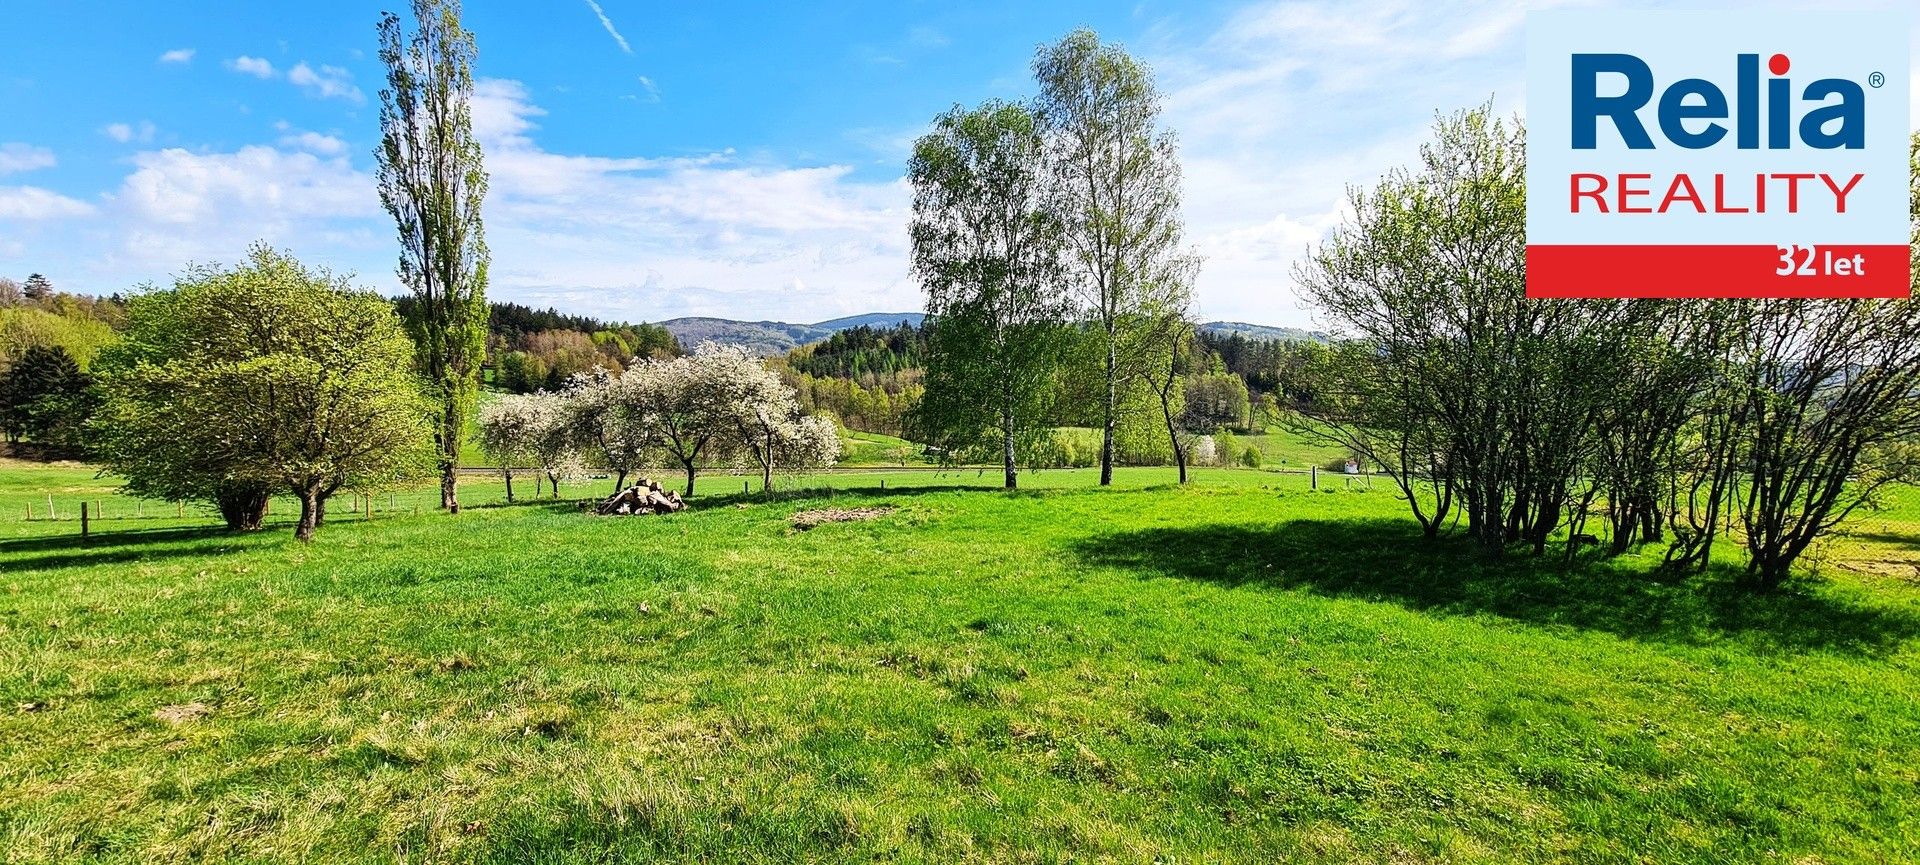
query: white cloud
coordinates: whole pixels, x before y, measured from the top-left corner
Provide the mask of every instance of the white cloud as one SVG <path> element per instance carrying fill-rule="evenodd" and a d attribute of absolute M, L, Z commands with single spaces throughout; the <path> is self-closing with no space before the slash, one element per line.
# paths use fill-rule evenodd
<path fill-rule="evenodd" d="M 652 103 L 656 103 L 660 101 L 660 93 L 659 89 L 653 81 L 647 76 L 639 76 L 638 81 L 644 89 L 645 97 L 645 101 Z"/>
<path fill-rule="evenodd" d="M 745 315 L 813 321 L 867 308 L 917 307 L 918 297 L 905 272 L 908 192 L 899 181 L 874 183 L 853 180 L 850 167 L 747 164 L 730 151 L 691 157 L 611 157 L 561 154 L 545 150 L 532 139 L 535 119 L 545 114 L 517 81 L 480 81 L 474 104 L 474 121 L 491 177 L 486 216 L 498 296 L 612 317 L 656 319 L 692 314 Z"/>
<path fill-rule="evenodd" d="M 355 170 L 345 158 L 326 158 L 310 153 L 288 152 L 265 146 L 248 146 L 231 153 L 195 153 L 178 147 L 142 153 L 135 157 L 136 172 L 127 177 L 115 198 L 118 204 L 149 223 L 218 228 L 228 225 L 245 231 L 259 218 L 268 222 L 297 219 L 375 216 L 380 212 L 370 176 Z M 235 220 L 224 218 L 238 214 L 246 218 Z"/>
<path fill-rule="evenodd" d="M 265 59 L 242 55 L 237 58 L 227 61 L 225 65 L 229 70 L 263 79 L 274 77 L 275 72 L 272 63 Z"/>
<path fill-rule="evenodd" d="M 323 65 L 317 70 L 301 61 L 286 73 L 288 81 L 306 91 L 309 95 L 321 98 L 341 98 L 357 104 L 364 102 L 365 96 L 352 82 L 350 73 L 342 67 Z"/>
<path fill-rule="evenodd" d="M 49 149 L 21 143 L 2 143 L 0 147 L 0 175 L 11 173 L 31 171 L 53 167 L 58 163 L 54 153 Z"/>
<path fill-rule="evenodd" d="M 587 4 L 595 14 L 606 31 L 615 41 L 623 52 L 629 54 L 634 53 L 627 40 L 619 33 L 614 24 L 596 0 L 585 0 Z"/>
<path fill-rule="evenodd" d="M 20 186 L 16 187 L 0 187 L 0 220 L 39 221 L 87 216 L 95 213 L 95 208 L 88 203 L 37 187 Z"/>
<path fill-rule="evenodd" d="M 348 144 L 340 138 L 309 131 L 302 131 L 282 136 L 278 141 L 282 146 L 326 156 L 338 155 L 345 152 Z"/>
<path fill-rule="evenodd" d="M 101 129 L 102 134 L 120 143 L 144 143 L 152 141 L 157 131 L 155 125 L 149 121 L 142 121 L 136 124 L 122 123 L 111 123 Z"/>
<path fill-rule="evenodd" d="M 1314 322 L 1295 294 L 1291 269 L 1339 221 L 1348 185 L 1373 183 L 1385 170 L 1413 162 L 1437 112 L 1493 101 L 1498 112 L 1518 110 L 1523 87 L 1523 43 L 1512 35 L 1524 17 L 1507 8 L 1476 3 L 1387 0 L 1362 6 L 1322 0 L 1259 3 L 1240 10 L 1213 32 L 1195 40 L 1168 37 L 1134 50 L 1151 60 L 1165 94 L 1165 121 L 1180 137 L 1189 241 L 1205 258 L 1195 289 L 1201 316 L 1304 326 Z"/>
<path fill-rule="evenodd" d="M 918 306 L 918 294 L 906 273 L 908 191 L 900 181 L 862 182 L 844 165 L 783 165 L 726 151 L 686 155 L 581 154 L 550 151 L 536 141 L 542 110 L 518 81 L 478 81 L 472 113 L 490 176 L 485 225 L 493 255 L 492 296 L 612 318 L 655 320 L 693 314 L 820 320 L 847 313 Z M 81 267 L 73 278 L 86 288 L 110 292 L 146 280 L 163 280 L 189 261 L 234 261 L 256 238 L 290 248 L 305 259 L 358 273 L 361 284 L 396 292 L 392 225 L 378 202 L 369 160 L 333 137 L 275 124 L 277 143 L 217 153 L 174 148 L 138 152 L 132 172 L 96 205 L 44 195 L 29 203 L 9 189 L 5 207 L 11 213 L 95 215 L 86 232 L 25 223 L 8 234 L 34 249 L 58 242 Z M 0 250 L 0 266 L 14 262 Z"/>
<path fill-rule="evenodd" d="M 195 49 L 188 48 L 165 51 L 159 58 L 157 62 L 165 64 L 185 64 L 190 63 L 196 53 Z"/>

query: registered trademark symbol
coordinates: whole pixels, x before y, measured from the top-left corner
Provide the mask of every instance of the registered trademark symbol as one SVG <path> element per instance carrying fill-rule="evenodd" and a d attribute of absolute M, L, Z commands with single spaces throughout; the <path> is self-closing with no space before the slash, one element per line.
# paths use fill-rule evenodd
<path fill-rule="evenodd" d="M 1869 75 L 1868 82 L 1871 88 L 1880 88 L 1885 84 L 1886 78 L 1884 74 L 1880 72 L 1874 72 Z"/>

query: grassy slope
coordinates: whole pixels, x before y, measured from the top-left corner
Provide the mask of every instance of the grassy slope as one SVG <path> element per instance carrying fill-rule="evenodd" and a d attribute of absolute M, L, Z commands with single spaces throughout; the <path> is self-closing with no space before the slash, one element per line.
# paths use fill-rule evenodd
<path fill-rule="evenodd" d="M 455 520 L 434 514 L 337 521 L 304 548 L 284 528 L 239 539 L 159 518 L 102 524 L 144 530 L 77 544 L 71 522 L 18 522 L 42 487 L 83 495 L 89 473 L 0 464 L 0 787 L 0 846 L 10 858 L 595 861 L 651 855 L 681 860 L 1270 861 L 1900 861 L 1920 856 L 1912 804 L 1920 787 L 1920 588 L 1890 573 L 1829 568 L 1835 578 L 1760 601 L 1728 592 L 1719 578 L 1675 584 L 1604 565 L 1488 564 L 1452 546 L 1419 544 L 1385 491 L 1308 493 L 1300 477 L 1203 469 L 1195 489 L 1141 489 L 1167 472 L 1123 470 L 1124 490 L 1092 491 L 1088 471 L 1027 475 L 1042 491 L 1009 496 L 952 487 L 993 482 L 974 473 L 888 476 L 890 488 L 764 503 L 715 498 L 670 519 L 593 519 L 560 505 L 477 507 Z M 1844 551 L 1878 561 L 1909 554 L 1920 537 L 1920 503 L 1910 498 Z M 793 533 L 785 516 L 821 504 L 894 504 L 890 517 Z M 154 711 L 198 704 L 208 714 L 172 724 Z M 817 480 L 872 488 L 875 477 Z M 498 492 L 468 483 L 474 502 Z"/>

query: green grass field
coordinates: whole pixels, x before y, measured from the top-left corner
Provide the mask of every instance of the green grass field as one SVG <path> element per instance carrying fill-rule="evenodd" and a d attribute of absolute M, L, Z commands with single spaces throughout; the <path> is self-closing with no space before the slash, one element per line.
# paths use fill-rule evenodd
<path fill-rule="evenodd" d="M 7 861 L 806 862 L 1900 862 L 1920 857 L 1920 496 L 1909 491 L 1825 553 L 1819 572 L 1763 599 L 1732 591 L 1725 572 L 1683 581 L 1650 573 L 1650 557 L 1613 562 L 1487 561 L 1455 544 L 1420 542 L 1385 484 L 1310 491 L 1301 475 L 1201 468 L 1191 488 L 1168 487 L 1169 470 L 1122 469 L 1119 489 L 1096 490 L 1090 471 L 1027 472 L 1028 491 L 1001 494 L 993 472 L 835 474 L 772 501 L 738 494 L 737 478 L 704 478 L 694 510 L 665 518 L 590 518 L 568 503 L 501 504 L 498 481 L 465 483 L 463 515 L 433 514 L 425 489 L 366 519 L 339 502 L 313 545 L 294 542 L 283 502 L 262 534 L 228 536 L 203 515 L 120 499 L 88 469 L 0 461 L 0 846 Z M 788 518 L 806 508 L 885 507 L 879 518 L 795 531 Z M 85 544 L 68 512 L 97 497 L 108 511 Z M 61 519 L 25 520 L 52 493 Z"/>

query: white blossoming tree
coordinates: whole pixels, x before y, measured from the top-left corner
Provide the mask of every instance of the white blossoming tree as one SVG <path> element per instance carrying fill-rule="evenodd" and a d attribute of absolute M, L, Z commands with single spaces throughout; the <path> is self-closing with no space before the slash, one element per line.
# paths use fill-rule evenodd
<path fill-rule="evenodd" d="M 789 473 L 832 466 L 841 454 L 841 443 L 837 428 L 828 417 L 802 415 L 795 393 L 769 369 L 760 365 L 760 373 L 749 383 L 735 413 L 736 433 L 743 452 L 761 471 L 764 491 L 771 491 L 776 471 Z"/>
<path fill-rule="evenodd" d="M 831 419 L 804 415 L 796 394 L 759 358 L 740 348 L 705 343 L 692 355 L 668 359 L 638 359 L 622 374 L 599 369 L 573 377 L 563 393 L 525 396 L 483 418 L 483 436 L 493 436 L 486 424 L 497 426 L 505 447 L 544 466 L 565 466 L 585 459 L 604 465 L 616 475 L 615 491 L 624 488 L 628 475 L 643 466 L 672 462 L 686 473 L 685 495 L 693 495 L 699 466 L 730 460 L 749 461 L 760 469 L 764 490 L 773 488 L 773 474 L 830 466 L 838 459 L 842 443 Z M 559 418 L 547 424 L 539 417 Z"/>
<path fill-rule="evenodd" d="M 760 360 L 741 348 L 705 343 L 694 354 L 667 360 L 649 360 L 629 369 L 625 377 L 632 385 L 640 423 L 647 431 L 647 438 L 682 467 L 686 478 L 685 496 L 694 495 L 697 466 L 702 459 L 722 459 L 736 453 L 741 444 L 738 434 L 739 419 L 748 403 L 762 403 L 772 398 L 768 384 L 771 373 Z M 783 388 L 777 378 L 771 378 L 772 389 Z"/>
<path fill-rule="evenodd" d="M 544 391 L 523 396 L 529 406 L 532 420 L 527 431 L 526 452 L 548 481 L 553 497 L 558 497 L 560 482 L 583 479 L 586 473 L 582 455 L 571 426 L 572 415 L 565 394 Z"/>
<path fill-rule="evenodd" d="M 571 378 L 561 396 L 565 414 L 564 424 L 573 447 L 589 459 L 597 460 L 615 475 L 615 491 L 623 489 L 628 474 L 645 465 L 655 443 L 638 388 L 638 379 L 631 374 L 622 375 L 597 367 Z"/>
<path fill-rule="evenodd" d="M 497 398 L 481 406 L 478 414 L 479 442 L 482 449 L 499 464 L 505 484 L 506 496 L 509 503 L 515 500 L 513 484 L 515 465 L 532 461 L 531 445 L 538 422 L 539 405 L 530 396 L 506 395 Z"/>

